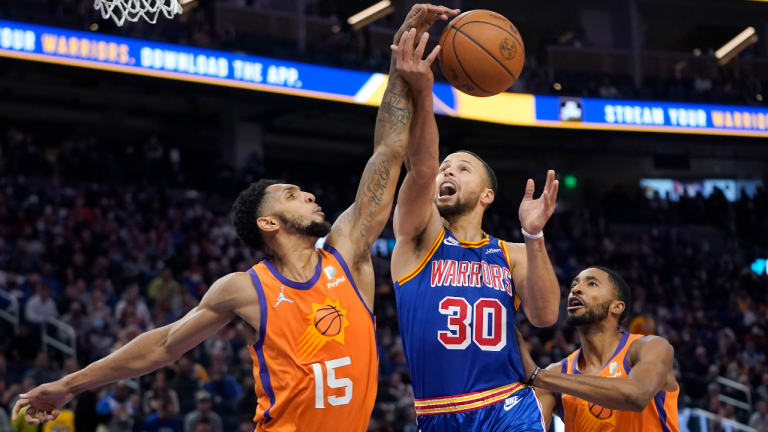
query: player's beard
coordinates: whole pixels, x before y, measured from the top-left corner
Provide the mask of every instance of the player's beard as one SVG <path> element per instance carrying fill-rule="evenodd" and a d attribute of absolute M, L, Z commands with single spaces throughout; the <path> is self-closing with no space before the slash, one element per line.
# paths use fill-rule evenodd
<path fill-rule="evenodd" d="M 327 236 L 330 232 L 333 226 L 327 221 L 317 222 L 319 221 L 313 221 L 307 224 L 302 224 L 300 219 L 296 216 L 289 218 L 280 213 L 275 214 L 285 226 L 287 230 L 299 235 L 314 238 L 321 238 Z"/>
<path fill-rule="evenodd" d="M 585 325 L 591 325 L 601 321 L 607 318 L 609 314 L 611 304 L 613 300 L 607 300 L 607 301 L 594 307 L 589 307 L 582 315 L 575 315 L 568 312 L 566 319 L 566 324 L 568 325 L 577 327 Z"/>
<path fill-rule="evenodd" d="M 457 196 L 456 201 L 452 204 L 440 204 L 438 199 L 436 203 L 440 216 L 447 220 L 454 220 L 471 212 L 476 207 L 479 200 L 479 194 L 469 193 L 465 199 L 460 196 Z"/>

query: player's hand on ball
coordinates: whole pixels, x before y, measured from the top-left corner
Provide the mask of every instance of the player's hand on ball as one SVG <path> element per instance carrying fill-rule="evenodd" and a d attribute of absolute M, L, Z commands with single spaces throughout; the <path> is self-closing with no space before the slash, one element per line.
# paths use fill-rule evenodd
<path fill-rule="evenodd" d="M 446 7 L 427 4 L 415 4 L 407 15 L 403 24 L 396 34 L 393 40 L 393 44 L 398 44 L 402 36 L 411 29 L 416 29 L 416 36 L 415 40 L 419 41 L 423 35 L 436 20 L 440 19 L 446 21 L 455 16 L 460 12 L 458 9 L 450 9 Z"/>
<path fill-rule="evenodd" d="M 31 425 L 38 424 L 54 420 L 58 417 L 59 413 L 57 409 L 63 406 L 70 401 L 75 396 L 63 385 L 59 381 L 42 385 L 25 394 L 21 394 L 19 399 L 13 409 L 12 414 L 13 421 L 17 420 L 20 413 L 22 413 L 27 423 Z M 25 411 L 24 407 L 29 407 Z"/>
<path fill-rule="evenodd" d="M 544 226 L 555 210 L 557 194 L 559 186 L 559 181 L 555 179 L 555 173 L 552 169 L 548 171 L 545 186 L 541 196 L 537 199 L 533 200 L 533 195 L 535 188 L 534 181 L 529 179 L 526 186 L 525 195 L 519 209 L 519 217 L 522 229 L 532 235 L 538 234 L 543 230 Z"/>
<path fill-rule="evenodd" d="M 525 378 L 524 376 L 524 381 L 528 380 L 534 372 L 537 366 L 531 357 L 526 344 L 519 330 L 515 327 L 520 356 L 524 370 Z"/>
<path fill-rule="evenodd" d="M 391 46 L 396 57 L 396 69 L 409 84 L 415 96 L 425 92 L 431 93 L 434 81 L 434 77 L 430 67 L 440 51 L 440 45 L 436 46 L 426 59 L 422 59 L 428 38 L 428 34 L 424 33 L 416 49 L 413 48 L 413 42 L 417 33 L 415 29 L 412 29 L 403 35 L 398 46 Z"/>

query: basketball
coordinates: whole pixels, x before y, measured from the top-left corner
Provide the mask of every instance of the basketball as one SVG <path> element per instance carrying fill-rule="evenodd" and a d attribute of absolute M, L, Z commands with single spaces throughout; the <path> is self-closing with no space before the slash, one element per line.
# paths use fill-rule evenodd
<path fill-rule="evenodd" d="M 337 335 L 341 332 L 343 323 L 343 315 L 334 305 L 326 305 L 315 312 L 314 321 L 315 328 L 323 335 L 328 337 L 332 337 Z"/>
<path fill-rule="evenodd" d="M 597 418 L 601 420 L 605 420 L 611 417 L 613 412 L 612 410 L 595 404 L 593 403 L 589 403 L 589 410 L 592 415 Z"/>
<path fill-rule="evenodd" d="M 439 54 L 439 60 L 442 71 L 449 82 L 457 89 L 472 96 L 485 97 L 496 95 L 508 89 L 520 76 L 525 61 L 525 51 L 521 36 L 513 24 L 500 14 L 486 10 L 474 10 L 463 13 L 452 20 L 442 33 L 439 44 L 442 48 Z"/>

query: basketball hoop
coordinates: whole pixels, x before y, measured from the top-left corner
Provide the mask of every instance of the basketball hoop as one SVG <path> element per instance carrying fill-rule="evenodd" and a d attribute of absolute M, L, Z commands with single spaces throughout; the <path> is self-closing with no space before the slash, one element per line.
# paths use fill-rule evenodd
<path fill-rule="evenodd" d="M 171 19 L 176 15 L 180 14 L 184 11 L 177 0 L 95 0 L 94 6 L 96 10 L 100 10 L 101 14 L 104 19 L 112 18 L 118 26 L 122 26 L 125 20 L 136 22 L 141 18 L 154 25 L 160 12 L 162 12 L 167 18 Z"/>

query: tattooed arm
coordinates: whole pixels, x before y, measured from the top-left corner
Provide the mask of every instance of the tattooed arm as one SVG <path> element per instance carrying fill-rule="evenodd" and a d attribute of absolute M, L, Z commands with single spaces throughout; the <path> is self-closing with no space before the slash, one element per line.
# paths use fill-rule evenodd
<path fill-rule="evenodd" d="M 438 45 L 426 59 L 422 60 L 427 38 L 425 34 L 416 50 L 412 50 L 409 43 L 401 51 L 399 47 L 393 47 L 398 57 L 398 69 L 411 86 L 415 107 L 411 130 L 410 144 L 405 158 L 407 173 L 400 189 L 393 224 L 396 240 L 395 249 L 392 255 L 391 268 L 392 278 L 397 280 L 411 272 L 424 255 L 442 229 L 442 221 L 434 203 L 435 179 L 438 174 L 439 162 L 439 135 L 433 109 L 433 90 L 434 78 L 430 68 L 440 49 Z M 451 10 L 446 13 L 459 13 Z"/>
<path fill-rule="evenodd" d="M 325 242 L 337 250 L 348 264 L 353 277 L 368 308 L 373 311 L 374 279 L 370 254 L 371 247 L 385 226 L 390 214 L 403 160 L 408 142 L 413 103 L 409 86 L 397 70 L 395 57 L 393 56 L 387 85 L 377 117 L 374 136 L 374 153 L 367 163 L 361 178 L 354 204 L 339 217 Z M 396 43 L 404 44 L 413 42 L 416 33 L 426 31 L 428 24 L 443 15 L 443 8 L 425 5 L 415 5 L 396 36 Z"/>

